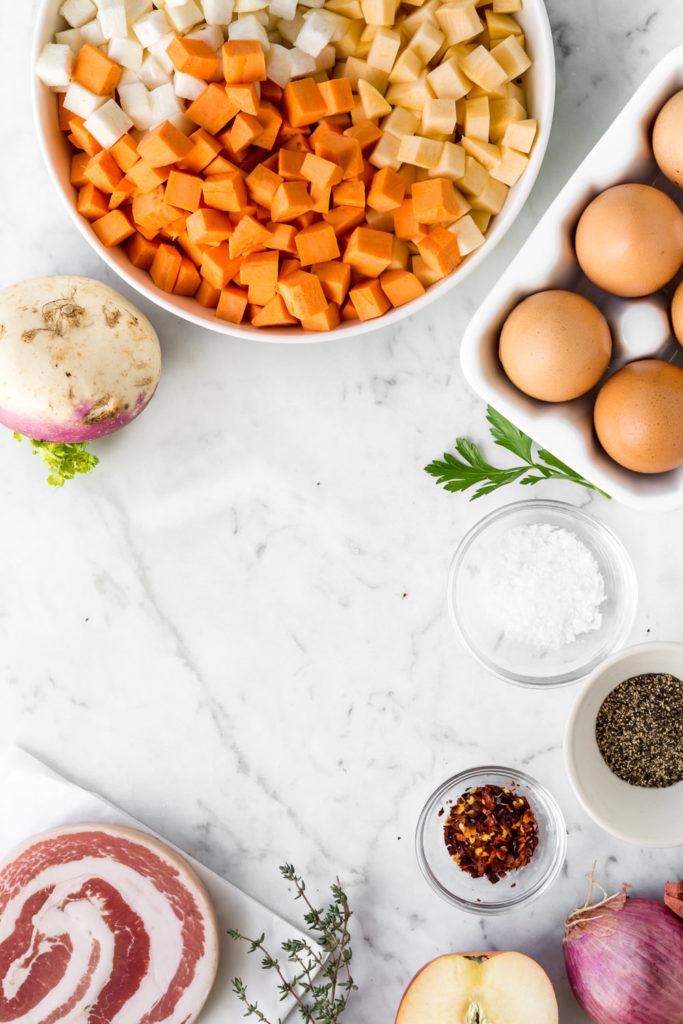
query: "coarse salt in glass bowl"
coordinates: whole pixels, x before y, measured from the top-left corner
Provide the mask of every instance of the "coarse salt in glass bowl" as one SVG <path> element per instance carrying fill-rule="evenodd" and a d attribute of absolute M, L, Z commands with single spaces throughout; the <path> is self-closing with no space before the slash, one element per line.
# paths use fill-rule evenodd
<path fill-rule="evenodd" d="M 429 885 L 444 899 L 461 910 L 478 915 L 496 915 L 524 906 L 545 892 L 557 878 L 566 857 L 567 835 L 563 814 L 553 796 L 533 778 L 520 771 L 500 766 L 487 766 L 466 770 L 448 779 L 431 794 L 420 815 L 416 831 L 416 852 L 420 868 Z M 473 878 L 458 866 L 448 852 L 444 838 L 444 827 L 450 807 L 466 790 L 487 785 L 497 785 L 527 799 L 538 825 L 538 845 L 527 865 L 511 871 L 494 884 L 485 877 Z"/>
<path fill-rule="evenodd" d="M 448 576 L 448 604 L 451 620 L 464 646 L 492 674 L 518 685 L 552 687 L 574 682 L 587 675 L 606 657 L 625 643 L 632 627 L 637 605 L 637 581 L 631 560 L 622 543 L 610 529 L 580 509 L 559 501 L 529 500 L 508 505 L 487 515 L 466 534 L 455 553 Z M 487 582 L 495 568 L 495 558 L 511 529 L 546 524 L 571 532 L 592 554 L 604 582 L 605 598 L 599 606 L 600 623 L 598 628 L 588 630 L 557 649 L 544 650 L 506 635 L 504 627 L 492 612 Z"/>

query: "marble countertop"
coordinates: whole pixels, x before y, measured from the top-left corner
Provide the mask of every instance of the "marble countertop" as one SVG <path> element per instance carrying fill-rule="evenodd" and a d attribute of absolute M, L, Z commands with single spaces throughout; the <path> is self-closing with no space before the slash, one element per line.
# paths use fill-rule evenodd
<path fill-rule="evenodd" d="M 421 468 L 463 435 L 485 440 L 484 408 L 462 382 L 457 349 L 467 320 L 554 195 L 649 70 L 682 34 L 683 16 L 679 0 L 582 0 L 574 4 L 548 0 L 558 59 L 558 106 L 547 158 L 526 210 L 498 249 L 465 284 L 418 317 L 349 342 L 297 347 L 265 345 L 222 337 L 186 325 L 127 292 L 155 322 L 163 343 L 164 373 L 157 398 L 136 425 L 97 446 L 103 463 L 92 477 L 59 490 L 46 487 L 42 465 L 6 431 L 1 433 L 0 741 L 15 741 L 75 781 L 96 790 L 283 914 L 296 915 L 276 867 L 292 860 L 320 896 L 338 872 L 354 907 L 354 977 L 361 987 L 344 1018 L 347 1024 L 392 1020 L 403 989 L 415 970 L 439 952 L 514 947 L 540 959 L 557 988 L 563 1024 L 585 1022 L 567 986 L 561 953 L 562 919 L 586 896 L 585 874 L 597 859 L 599 878 L 610 891 L 629 881 L 640 895 L 656 895 L 667 878 L 680 877 L 680 850 L 642 850 L 613 839 L 592 823 L 575 800 L 563 771 L 560 740 L 576 688 L 535 693 L 494 680 L 459 647 L 447 619 L 444 596 L 448 562 L 460 537 L 484 512 L 521 497 L 558 497 L 581 505 L 614 528 L 632 553 L 640 583 L 640 602 L 631 640 L 681 639 L 680 512 L 645 516 L 562 483 L 510 489 L 475 503 L 439 490 Z M 431 789 L 456 770 L 489 762 L 525 768 L 551 789 L 564 809 L 569 832 L 568 862 L 555 886 L 525 912 L 483 920 L 457 913 L 432 893 L 419 874 L 412 843 L 417 814 Z M 0 68 L 3 123 L 13 149 L 0 164 L 3 209 L 2 284 L 54 272 L 93 275 L 126 292 L 71 225 L 42 164 L 31 119 L 27 54 L 38 1 L 2 5 L 3 38 L 11 40 Z M 237 1002 L 228 1020 L 242 1019 Z"/>

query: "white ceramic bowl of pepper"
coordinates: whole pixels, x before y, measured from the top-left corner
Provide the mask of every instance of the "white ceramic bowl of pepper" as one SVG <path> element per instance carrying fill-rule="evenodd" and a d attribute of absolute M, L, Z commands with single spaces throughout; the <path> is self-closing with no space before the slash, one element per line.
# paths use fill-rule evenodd
<path fill-rule="evenodd" d="M 651 642 L 628 648 L 607 659 L 590 675 L 577 699 L 567 724 L 564 746 L 565 767 L 577 798 L 596 823 L 615 837 L 643 847 L 674 847 L 683 843 L 683 642 Z M 639 681 L 617 691 L 621 684 L 632 680 Z M 678 684 L 672 682 L 665 677 L 674 677 Z"/>

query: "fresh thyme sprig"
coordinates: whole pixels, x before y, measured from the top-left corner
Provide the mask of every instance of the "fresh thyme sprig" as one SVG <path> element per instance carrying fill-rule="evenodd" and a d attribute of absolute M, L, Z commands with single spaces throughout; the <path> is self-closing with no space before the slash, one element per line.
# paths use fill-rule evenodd
<path fill-rule="evenodd" d="M 39 453 L 50 471 L 47 481 L 50 485 L 59 487 L 63 486 L 66 480 L 74 478 L 76 474 L 86 474 L 91 472 L 99 462 L 99 458 L 86 450 L 89 442 L 63 443 L 51 442 L 33 439 L 29 439 L 34 454 Z M 24 439 L 20 433 L 14 432 L 15 439 L 20 442 Z"/>
<path fill-rule="evenodd" d="M 316 934 L 318 945 L 314 946 L 302 939 L 294 938 L 281 942 L 281 948 L 296 971 L 290 980 L 286 977 L 278 960 L 265 949 L 265 934 L 253 940 L 232 929 L 227 933 L 234 939 L 249 943 L 249 953 L 260 952 L 262 956 L 261 965 L 264 970 L 274 970 L 280 980 L 277 986 L 281 1000 L 293 995 L 303 1020 L 309 1024 L 337 1024 L 348 1002 L 351 992 L 357 989 L 350 972 L 350 963 L 352 958 L 351 939 L 348 927 L 351 914 L 347 897 L 338 880 L 331 886 L 332 900 L 326 908 L 316 909 L 307 898 L 305 883 L 290 863 L 280 867 L 280 873 L 295 886 L 295 899 L 302 899 L 308 909 L 303 916 L 310 931 Z M 241 978 L 233 978 L 233 992 L 245 1005 L 244 1017 L 253 1015 L 263 1024 L 270 1024 L 264 1013 L 248 997 L 246 987 Z M 283 1024 L 279 1017 L 276 1024 Z"/>
<path fill-rule="evenodd" d="M 447 491 L 460 492 L 476 486 L 476 491 L 470 497 L 470 501 L 481 497 L 505 485 L 517 481 L 523 485 L 531 485 L 547 479 L 564 479 L 593 490 L 609 498 L 608 494 L 585 479 L 547 450 L 538 448 L 534 459 L 532 439 L 512 424 L 492 407 L 487 406 L 487 419 L 490 425 L 490 432 L 495 444 L 506 449 L 521 459 L 524 464 L 508 468 L 497 468 L 485 460 L 476 444 L 464 438 L 457 438 L 455 447 L 460 458 L 446 452 L 441 460 L 436 460 L 425 467 L 426 472 L 435 477 L 437 484 L 443 484 Z"/>

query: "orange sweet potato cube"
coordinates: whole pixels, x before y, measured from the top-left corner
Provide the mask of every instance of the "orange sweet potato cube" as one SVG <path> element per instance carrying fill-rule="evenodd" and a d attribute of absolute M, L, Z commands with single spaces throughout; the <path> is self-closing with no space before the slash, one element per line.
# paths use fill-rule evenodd
<path fill-rule="evenodd" d="M 380 275 L 380 284 L 384 293 L 395 308 L 424 294 L 425 288 L 415 274 L 403 269 L 388 269 Z"/>
<path fill-rule="evenodd" d="M 340 306 L 342 305 L 351 284 L 351 266 L 342 262 L 338 258 L 330 261 L 313 264 L 311 270 L 320 280 L 326 298 Z"/>
<path fill-rule="evenodd" d="M 356 207 L 346 206 L 340 206 L 332 209 L 322 215 L 324 220 L 332 226 L 337 237 L 344 236 L 360 225 L 365 221 L 365 209 Z"/>
<path fill-rule="evenodd" d="M 203 198 L 206 206 L 228 212 L 239 212 L 244 210 L 247 204 L 247 193 L 244 176 L 240 170 L 234 170 L 227 173 L 207 176 L 203 184 Z"/>
<path fill-rule="evenodd" d="M 203 182 L 201 177 L 176 170 L 171 170 L 166 186 L 165 201 L 170 204 L 190 212 L 194 212 L 199 208 L 202 197 L 202 190 Z"/>
<path fill-rule="evenodd" d="M 340 183 L 342 179 L 342 169 L 338 164 L 312 153 L 306 153 L 301 166 L 301 173 L 303 177 L 318 187 L 326 188 Z"/>
<path fill-rule="evenodd" d="M 226 42 L 222 48 L 222 56 L 223 72 L 226 83 L 247 83 L 262 82 L 266 80 L 266 72 L 264 52 L 260 43 L 254 40 L 233 39 Z"/>
<path fill-rule="evenodd" d="M 123 177 L 123 173 L 111 154 L 109 150 L 103 150 L 90 158 L 85 170 L 85 175 L 90 182 L 102 191 L 111 194 Z"/>
<path fill-rule="evenodd" d="M 277 189 L 273 197 L 271 208 L 272 219 L 274 222 L 291 221 L 309 211 L 313 204 L 305 181 L 284 181 Z"/>
<path fill-rule="evenodd" d="M 350 82 L 346 77 L 319 82 L 318 87 L 326 106 L 326 115 L 330 116 L 349 112 L 354 109 L 355 101 Z"/>
<path fill-rule="evenodd" d="M 401 206 L 405 193 L 406 184 L 404 178 L 390 167 L 384 167 L 377 171 L 374 175 L 367 199 L 367 204 L 374 210 L 382 213 L 394 210 Z"/>
<path fill-rule="evenodd" d="M 237 106 L 238 110 L 242 111 L 253 116 L 257 116 L 259 108 L 259 93 L 254 83 L 242 84 L 226 85 L 226 93 L 229 101 Z"/>
<path fill-rule="evenodd" d="M 201 273 L 208 283 L 220 291 L 225 288 L 230 281 L 234 280 L 239 271 L 241 263 L 241 257 L 231 257 L 228 241 L 209 247 L 202 257 L 201 262 Z"/>
<path fill-rule="evenodd" d="M 216 244 L 230 238 L 234 231 L 234 227 L 227 213 L 215 209 L 201 208 L 188 217 L 186 227 L 190 241 L 196 244 Z"/>
<path fill-rule="evenodd" d="M 257 116 L 264 129 L 254 141 L 254 145 L 267 150 L 271 150 L 274 148 L 280 128 L 282 124 L 282 116 L 272 104 L 262 101 L 259 105 Z"/>
<path fill-rule="evenodd" d="M 219 64 L 218 57 L 203 40 L 180 37 L 176 37 L 166 49 L 166 53 L 179 72 L 207 81 L 212 81 Z"/>
<path fill-rule="evenodd" d="M 278 153 L 278 167 L 277 172 L 282 179 L 286 180 L 305 180 L 301 170 L 305 154 L 292 150 L 281 148 Z"/>
<path fill-rule="evenodd" d="M 229 241 L 231 257 L 243 256 L 263 250 L 266 242 L 270 237 L 270 232 L 260 223 L 249 215 L 243 215 L 239 220 Z"/>
<path fill-rule="evenodd" d="M 456 219 L 465 212 L 458 200 L 454 186 L 450 179 L 442 178 L 433 178 L 423 181 L 414 181 L 412 188 L 412 197 L 415 216 L 420 224 L 435 224 L 445 221 Z"/>
<path fill-rule="evenodd" d="M 77 116 L 72 116 L 69 121 L 70 134 L 68 136 L 69 141 L 78 149 L 82 150 L 90 156 L 94 155 L 101 151 L 103 147 L 85 127 L 83 119 Z"/>
<path fill-rule="evenodd" d="M 247 113 L 240 111 L 233 120 L 230 132 L 230 147 L 236 155 L 249 146 L 254 144 L 254 140 L 260 135 L 263 127 L 257 117 Z"/>
<path fill-rule="evenodd" d="M 320 282 L 316 276 L 301 270 L 294 270 L 280 277 L 277 288 L 290 314 L 300 320 L 321 313 L 326 309 L 328 301 L 325 296 Z"/>
<path fill-rule="evenodd" d="M 296 237 L 296 228 L 292 225 L 283 223 L 279 224 L 269 221 L 266 225 L 271 233 L 270 238 L 264 242 L 265 246 L 270 249 L 275 249 L 290 254 L 295 255 L 297 251 L 295 239 Z"/>
<path fill-rule="evenodd" d="M 362 181 L 354 181 L 348 180 L 334 186 L 332 192 L 332 198 L 335 206 L 350 206 L 365 209 L 366 203 L 365 186 Z"/>
<path fill-rule="evenodd" d="M 366 277 L 377 277 L 388 268 L 392 258 L 392 249 L 393 237 L 390 233 L 366 227 L 358 227 L 352 232 L 343 255 L 343 262 L 347 263 Z"/>
<path fill-rule="evenodd" d="M 138 158 L 137 144 L 130 134 L 124 134 L 110 149 L 111 154 L 121 170 L 125 173 L 135 164 Z"/>
<path fill-rule="evenodd" d="M 193 121 L 211 135 L 216 135 L 238 112 L 238 107 L 229 101 L 224 87 L 216 83 L 210 83 L 200 96 L 187 107 L 186 113 Z"/>
<path fill-rule="evenodd" d="M 92 182 L 88 182 L 84 187 L 80 189 L 77 198 L 76 206 L 77 212 L 90 221 L 94 221 L 99 219 L 107 213 L 109 209 L 109 196 L 95 186 Z"/>
<path fill-rule="evenodd" d="M 220 297 L 220 289 L 214 288 L 206 279 L 202 279 L 195 295 L 196 301 L 205 308 L 216 308 Z"/>
<path fill-rule="evenodd" d="M 118 245 L 134 234 L 135 228 L 125 212 L 117 209 L 109 212 L 92 223 L 93 230 L 103 244 L 108 247 Z"/>
<path fill-rule="evenodd" d="M 339 308 L 334 302 L 329 301 L 325 310 L 313 316 L 302 319 L 301 323 L 305 330 L 314 331 L 330 331 L 340 323 L 340 317 Z"/>
<path fill-rule="evenodd" d="M 196 174 L 202 171 L 220 154 L 222 147 L 220 142 L 203 128 L 199 128 L 189 137 L 192 144 L 192 148 L 187 155 L 178 164 L 178 169 Z"/>
<path fill-rule="evenodd" d="M 221 291 L 216 311 L 216 317 L 237 324 L 241 323 L 247 307 L 248 299 L 247 292 L 240 288 L 234 285 L 229 285 Z"/>
<path fill-rule="evenodd" d="M 456 236 L 443 227 L 435 227 L 422 239 L 417 243 L 419 251 L 428 269 L 443 276 L 451 272 L 457 266 L 461 259 Z"/>
<path fill-rule="evenodd" d="M 383 137 L 383 131 L 372 121 L 368 120 L 364 120 L 344 130 L 343 134 L 349 137 L 355 138 L 359 143 L 363 152 L 373 147 Z"/>
<path fill-rule="evenodd" d="M 317 155 L 338 164 L 342 169 L 344 179 L 357 178 L 363 173 L 364 167 L 361 146 L 357 139 L 330 131 L 326 133 L 315 143 L 314 150 Z"/>
<path fill-rule="evenodd" d="M 340 256 L 340 252 L 336 236 L 332 227 L 324 221 L 317 221 L 297 233 L 295 239 L 299 259 L 302 266 L 334 260 Z"/>
<path fill-rule="evenodd" d="M 132 181 L 124 176 L 115 187 L 109 198 L 109 209 L 112 210 L 118 208 L 131 200 L 136 191 L 136 187 Z"/>
<path fill-rule="evenodd" d="M 73 155 L 71 163 L 70 182 L 75 188 L 79 189 L 88 184 L 89 180 L 85 174 L 86 168 L 91 158 L 84 152 L 78 152 Z"/>
<path fill-rule="evenodd" d="M 380 282 L 375 278 L 366 278 L 351 288 L 349 295 L 358 316 L 363 322 L 383 315 L 392 305 L 380 286 Z"/>
<path fill-rule="evenodd" d="M 117 85 L 123 69 L 92 44 L 86 44 L 80 48 L 72 76 L 73 80 L 87 89 L 99 96 L 107 95 L 113 93 Z"/>
<path fill-rule="evenodd" d="M 246 185 L 250 198 L 261 205 L 270 207 L 275 192 L 284 179 L 260 162 L 246 178 Z"/>
<path fill-rule="evenodd" d="M 165 121 L 146 133 L 138 144 L 138 151 L 140 158 L 153 168 L 171 164 L 186 157 L 193 147 L 192 142 L 171 122 Z"/>
<path fill-rule="evenodd" d="M 275 294 L 263 307 L 263 308 L 252 317 L 251 321 L 253 325 L 259 327 L 276 326 L 294 324 L 298 322 L 296 318 L 290 314 L 282 298 L 279 294 Z"/>
<path fill-rule="evenodd" d="M 126 247 L 126 252 L 131 263 L 138 268 L 148 270 L 152 263 L 155 255 L 160 243 L 155 240 L 148 240 L 137 231 L 128 241 Z"/>
<path fill-rule="evenodd" d="M 287 84 L 284 90 L 282 103 L 285 116 L 290 125 L 296 128 L 317 122 L 327 114 L 327 105 L 318 85 L 313 78 L 305 78 L 296 80 Z"/>
<path fill-rule="evenodd" d="M 181 254 L 174 245 L 163 243 L 158 247 L 149 271 L 153 281 L 158 288 L 169 293 L 173 292 L 182 262 Z"/>

